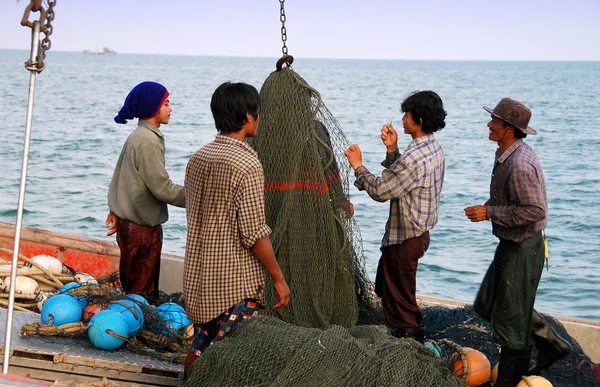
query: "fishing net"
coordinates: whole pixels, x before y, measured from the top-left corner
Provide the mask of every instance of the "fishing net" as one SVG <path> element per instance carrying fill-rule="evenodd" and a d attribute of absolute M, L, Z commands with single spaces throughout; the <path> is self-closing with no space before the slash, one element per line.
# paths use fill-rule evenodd
<path fill-rule="evenodd" d="M 478 316 L 473 310 L 472 305 L 459 308 L 436 307 L 423 308 L 424 316 L 423 324 L 426 330 L 426 338 L 442 344 L 445 340 L 450 340 L 458 345 L 476 349 L 486 355 L 492 366 L 498 363 L 500 356 L 500 348 L 494 341 L 489 324 Z M 569 336 L 563 325 L 549 315 L 544 315 L 545 319 L 556 331 L 562 337 L 568 341 L 573 349 L 568 356 L 552 365 L 549 369 L 542 371 L 540 375 L 550 381 L 554 387 L 587 387 L 600 386 L 600 370 L 599 365 L 592 362 L 575 339 Z M 534 350 L 533 357 L 537 356 L 536 350 Z"/>
<path fill-rule="evenodd" d="M 271 240 L 278 262 L 292 292 L 290 304 L 282 311 L 269 310 L 265 312 L 291 324 L 308 327 L 328 328 L 332 324 L 350 328 L 358 322 L 382 322 L 380 314 L 376 313 L 368 290 L 371 284 L 365 272 L 361 238 L 358 227 L 351 217 L 351 205 L 349 201 L 349 165 L 343 154 L 349 144 L 338 123 L 324 104 L 318 91 L 308 85 L 304 79 L 290 68 L 284 68 L 270 74 L 260 89 L 261 105 L 259 135 L 248 142 L 257 152 L 265 172 L 265 198 L 267 223 L 272 228 Z M 274 305 L 276 298 L 272 282 L 267 282 L 266 299 L 268 305 Z"/>
<path fill-rule="evenodd" d="M 463 382 L 459 379 L 431 352 L 415 341 L 397 339 L 390 336 L 383 326 L 357 326 L 347 329 L 333 324 L 325 330 L 295 326 L 269 316 L 260 316 L 248 322 L 231 336 L 206 351 L 200 356 L 201 361 L 196 361 L 184 386 L 230 386 L 235 385 L 258 386 L 361 386 L 464 386 Z"/>

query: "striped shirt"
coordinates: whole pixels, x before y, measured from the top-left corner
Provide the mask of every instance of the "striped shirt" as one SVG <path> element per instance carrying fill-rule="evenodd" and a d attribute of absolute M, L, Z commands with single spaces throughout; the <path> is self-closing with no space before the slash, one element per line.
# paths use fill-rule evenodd
<path fill-rule="evenodd" d="M 509 240 L 520 243 L 525 239 L 534 235 L 545 228 L 547 223 L 547 198 L 545 182 L 540 163 L 535 153 L 531 147 L 519 139 L 510 146 L 501 156 L 499 148 L 496 153 L 496 161 L 493 169 L 490 187 L 490 198 L 487 209 L 487 216 L 492 222 L 492 230 L 494 235 L 501 239 Z"/>
<path fill-rule="evenodd" d="M 432 134 L 412 140 L 402 155 L 398 151 L 387 153 L 386 160 L 381 163 L 385 168 L 381 177 L 377 177 L 372 174 L 363 165 L 355 170 L 356 180 L 354 184 L 360 190 L 365 190 L 375 201 L 384 202 L 390 199 L 390 209 L 382 244 L 382 248 L 391 245 L 401 244 L 405 240 L 421 235 L 435 226 L 438 220 L 438 210 L 445 169 L 445 159 L 443 150 Z"/>
<path fill-rule="evenodd" d="M 250 250 L 257 241 L 269 235 L 272 230 L 266 225 L 264 198 L 264 173 L 256 152 L 246 143 L 228 136 L 218 135 L 215 140 L 198 150 L 189 161 L 185 175 L 187 226 L 187 240 L 184 267 L 184 292 L 188 316 L 197 324 L 210 321 L 241 301 L 251 298 L 262 304 L 266 273 L 263 265 Z"/>

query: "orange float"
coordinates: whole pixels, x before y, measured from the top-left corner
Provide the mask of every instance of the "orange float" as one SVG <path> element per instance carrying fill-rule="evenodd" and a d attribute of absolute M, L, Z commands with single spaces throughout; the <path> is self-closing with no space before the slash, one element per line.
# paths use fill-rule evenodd
<path fill-rule="evenodd" d="M 88 322 L 95 315 L 99 312 L 106 309 L 107 305 L 106 304 L 98 303 L 89 303 L 84 309 L 82 317 L 82 321 L 84 322 Z"/>
<path fill-rule="evenodd" d="M 553 387 L 553 385 L 546 379 L 540 376 L 532 375 L 534 376 L 523 376 L 521 381 L 518 383 L 517 387 Z"/>
<path fill-rule="evenodd" d="M 452 370 L 456 376 L 461 378 L 470 386 L 479 386 L 487 382 L 491 374 L 491 366 L 489 361 L 485 355 L 479 351 L 471 348 L 464 347 L 459 350 L 460 357 L 453 364 Z"/>

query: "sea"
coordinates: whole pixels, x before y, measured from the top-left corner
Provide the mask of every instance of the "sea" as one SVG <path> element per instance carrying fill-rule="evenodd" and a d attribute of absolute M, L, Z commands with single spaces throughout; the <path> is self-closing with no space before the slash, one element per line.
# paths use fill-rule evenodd
<path fill-rule="evenodd" d="M 497 143 L 488 140 L 489 114 L 482 109 L 484 105 L 492 107 L 504 96 L 523 101 L 534 112 L 530 124 L 539 134 L 526 139 L 540 158 L 547 185 L 549 212 L 547 231 L 550 257 L 538 288 L 536 307 L 542 313 L 600 321 L 600 76 L 600 62 L 449 61 L 316 59 L 296 57 L 292 68 L 321 93 L 324 102 L 339 123 L 349 142 L 362 144 L 364 166 L 379 175 L 386 150 L 377 136 L 382 125 L 391 121 L 401 128 L 400 103 L 414 90 L 434 90 L 441 96 L 448 114 L 445 128 L 435 135 L 446 152 L 446 171 L 437 225 L 431 232 L 431 246 L 418 265 L 417 293 L 471 302 L 493 257 L 497 241 L 488 222 L 471 223 L 464 215 L 464 207 L 486 202 Z M 168 86 L 173 111 L 170 123 L 162 127 L 166 143 L 166 167 L 173 181 L 182 184 L 187 161 L 198 148 L 213 140 L 216 133 L 209 105 L 213 90 L 224 81 L 243 81 L 258 88 L 274 69 L 278 58 L 136 55 L 100 56 L 50 50 L 47 54 L 45 71 L 36 76 L 32 126 L 23 225 L 111 241 L 115 240 L 106 236 L 107 194 L 112 172 L 125 139 L 136 126 L 134 120 L 127 125 L 116 125 L 113 120 L 129 90 L 141 81 L 153 80 Z M 16 223 L 30 74 L 24 67 L 29 51 L 0 50 L 0 222 Z M 377 203 L 351 185 L 350 193 L 363 242 L 367 271 L 374 280 L 389 203 Z M 185 209 L 170 207 L 170 219 L 164 226 L 164 251 L 184 255 L 186 230 Z M 411 138 L 400 133 L 399 147 L 404 150 Z"/>

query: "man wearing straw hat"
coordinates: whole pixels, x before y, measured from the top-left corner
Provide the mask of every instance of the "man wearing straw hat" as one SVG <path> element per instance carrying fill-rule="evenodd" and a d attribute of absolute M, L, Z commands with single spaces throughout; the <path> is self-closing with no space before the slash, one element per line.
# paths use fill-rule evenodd
<path fill-rule="evenodd" d="M 487 125 L 489 129 L 489 139 L 498 143 L 492 175 L 489 198 L 484 204 L 465 208 L 465 214 L 473 222 L 491 220 L 493 234 L 500 239 L 493 260 L 483 280 L 474 303 L 474 309 L 481 317 L 490 323 L 494 337 L 502 346 L 496 387 L 515 387 L 525 373 L 538 373 L 569 353 L 570 347 L 533 308 L 537 290 L 547 252 L 543 232 L 547 223 L 547 199 L 545 182 L 540 163 L 533 149 L 522 140 L 529 134 L 535 135 L 536 131 L 528 126 L 532 112 L 522 103 L 509 98 L 502 98 L 494 109 L 484 107 L 491 115 L 491 119 Z M 530 338 L 539 351 L 539 355 L 530 368 L 531 349 Z"/>

